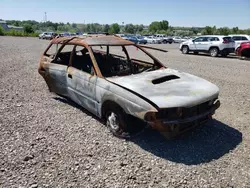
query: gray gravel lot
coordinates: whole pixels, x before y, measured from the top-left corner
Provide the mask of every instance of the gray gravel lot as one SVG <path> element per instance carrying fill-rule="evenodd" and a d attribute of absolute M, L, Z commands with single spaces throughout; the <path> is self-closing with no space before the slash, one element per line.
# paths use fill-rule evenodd
<path fill-rule="evenodd" d="M 159 52 L 154 52 L 166 65 L 204 78 L 218 85 L 221 91 L 220 98 L 222 105 L 215 115 L 215 119 L 202 127 L 171 141 L 167 141 L 158 133 L 152 130 L 147 130 L 139 136 L 130 140 L 124 140 L 114 137 L 100 121 L 79 107 L 49 92 L 43 79 L 37 71 L 40 56 L 49 42 L 32 38 L 0 37 L 0 177 L 0 187 L 101 187 L 211 187 L 250 187 L 250 129 L 249 125 L 250 119 L 250 61 L 239 60 L 234 57 L 226 58 L 212 58 L 206 55 L 181 55 L 177 44 L 157 45 L 170 51 L 166 54 Z"/>

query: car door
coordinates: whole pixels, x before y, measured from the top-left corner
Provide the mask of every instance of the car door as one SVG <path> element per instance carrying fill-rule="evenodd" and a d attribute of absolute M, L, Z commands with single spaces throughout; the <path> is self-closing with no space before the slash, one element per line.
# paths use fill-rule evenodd
<path fill-rule="evenodd" d="M 75 46 L 72 56 L 72 60 L 71 64 L 68 69 L 68 78 L 67 76 L 68 82 L 68 86 L 71 93 L 75 99 L 73 100 L 77 103 L 89 111 L 95 114 L 97 114 L 97 110 L 96 93 L 96 85 L 97 77 L 94 70 L 92 61 L 89 54 L 88 50 L 86 50 L 86 48 L 79 46 Z"/>
<path fill-rule="evenodd" d="M 240 36 L 232 36 L 233 41 L 234 39 L 235 45 L 236 50 L 240 45 L 242 42 L 242 37 Z"/>
<path fill-rule="evenodd" d="M 198 37 L 200 38 L 197 38 L 191 41 L 191 43 L 189 45 L 189 49 L 192 50 L 199 50 L 199 44 L 202 40 L 202 37 Z"/>
<path fill-rule="evenodd" d="M 44 55 L 41 60 L 41 65 L 39 69 L 39 73 L 43 76 L 48 86 L 50 91 L 56 93 L 60 95 L 67 96 L 67 84 L 66 79 L 67 69 L 69 62 L 69 58 L 62 58 L 62 56 L 58 56 L 57 53 L 58 55 L 59 44 L 52 44 L 44 54 Z"/>
<path fill-rule="evenodd" d="M 196 50 L 201 51 L 207 51 L 209 43 L 208 38 L 209 37 L 201 37 L 197 40 L 195 40 L 195 44 Z"/>

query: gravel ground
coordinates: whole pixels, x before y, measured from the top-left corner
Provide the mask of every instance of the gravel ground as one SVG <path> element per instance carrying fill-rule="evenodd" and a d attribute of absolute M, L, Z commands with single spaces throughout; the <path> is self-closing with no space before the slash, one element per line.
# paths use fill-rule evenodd
<path fill-rule="evenodd" d="M 106 127 L 96 118 L 79 107 L 49 92 L 43 79 L 37 71 L 40 56 L 49 42 L 31 38 L 0 37 L 0 124 L 0 187 L 87 187 L 158 187 L 250 187 L 250 130 L 249 126 L 250 118 L 249 110 L 250 106 L 250 61 L 239 60 L 234 57 L 226 58 L 212 58 L 206 55 L 182 55 L 174 43 L 173 45 L 157 45 L 170 51 L 166 54 L 160 52 L 154 53 L 169 66 L 204 78 L 214 83 L 220 87 L 221 93 L 220 97 L 222 105 L 215 115 L 215 119 L 204 126 L 171 141 L 167 141 L 158 133 L 152 130 L 147 130 L 139 136 L 130 140 L 119 139 L 110 134 Z"/>

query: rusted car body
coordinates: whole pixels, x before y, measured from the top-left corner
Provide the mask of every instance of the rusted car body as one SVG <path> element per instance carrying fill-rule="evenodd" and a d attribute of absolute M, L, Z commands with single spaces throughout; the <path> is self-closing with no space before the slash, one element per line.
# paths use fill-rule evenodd
<path fill-rule="evenodd" d="M 95 115 L 105 120 L 107 125 L 113 134 L 120 137 L 130 136 L 129 132 L 130 128 L 138 126 L 137 119 L 158 130 L 168 137 L 172 137 L 203 123 L 210 119 L 220 104 L 218 99 L 219 91 L 218 87 L 211 83 L 198 77 L 166 67 L 156 58 L 145 49 L 148 48 L 165 52 L 164 50 L 154 48 L 147 46 L 141 46 L 115 36 L 109 36 L 100 35 L 96 36 L 74 37 L 68 37 L 53 39 L 48 47 L 43 54 L 40 61 L 39 72 L 45 80 L 48 86 L 50 91 L 65 97 L 69 98 Z M 148 58 L 150 62 L 145 60 L 135 59 L 140 51 L 142 58 Z M 119 52 L 117 55 L 112 53 L 113 47 L 115 52 Z M 69 47 L 69 50 L 63 50 Z M 53 48 L 54 52 L 50 53 Z"/>

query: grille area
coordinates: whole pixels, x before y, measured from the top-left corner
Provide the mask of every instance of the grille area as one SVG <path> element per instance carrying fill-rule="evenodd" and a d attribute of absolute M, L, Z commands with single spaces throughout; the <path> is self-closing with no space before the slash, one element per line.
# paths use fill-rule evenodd
<path fill-rule="evenodd" d="M 163 109 L 158 112 L 156 116 L 158 120 L 159 119 L 165 119 L 172 120 L 183 119 L 191 117 L 207 112 L 212 106 L 213 105 L 209 105 L 210 101 L 206 101 L 208 102 L 205 102 L 196 106 L 195 106 L 188 108 L 184 108 L 184 107 L 180 109 L 181 108 L 173 108 Z"/>

